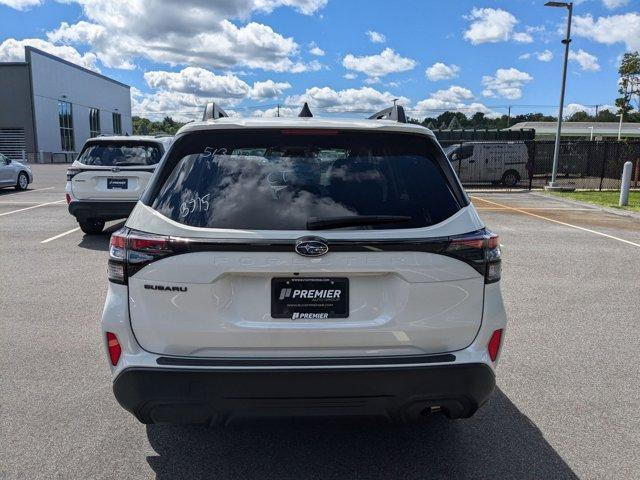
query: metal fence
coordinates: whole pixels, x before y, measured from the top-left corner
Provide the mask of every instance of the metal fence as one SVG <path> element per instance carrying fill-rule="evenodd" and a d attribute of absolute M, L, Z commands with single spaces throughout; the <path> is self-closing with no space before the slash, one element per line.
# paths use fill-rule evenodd
<path fill-rule="evenodd" d="M 78 154 L 75 152 L 32 152 L 24 150 L 10 151 L 0 149 L 0 153 L 2 153 L 10 159 L 25 163 L 73 163 Z"/>
<path fill-rule="evenodd" d="M 476 142 L 462 142 L 440 141 L 462 182 L 468 188 L 534 189 L 543 187 L 550 182 L 553 162 L 554 141 Z M 625 162 L 631 161 L 634 166 L 632 177 L 632 188 L 640 188 L 640 141 L 604 141 L 568 140 L 561 141 L 557 177 L 558 185 L 579 189 L 614 190 L 620 189 L 622 168 Z"/>

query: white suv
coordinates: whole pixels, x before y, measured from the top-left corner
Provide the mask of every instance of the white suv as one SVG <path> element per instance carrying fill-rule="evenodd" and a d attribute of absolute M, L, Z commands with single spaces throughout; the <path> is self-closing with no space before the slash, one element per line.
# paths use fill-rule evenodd
<path fill-rule="evenodd" d="M 160 159 L 171 144 L 173 136 L 101 136 L 87 140 L 78 157 L 67 171 L 66 197 L 70 214 L 75 216 L 83 232 L 89 234 L 96 234 L 102 231 L 106 221 L 127 217 L 132 210 L 152 175 Z"/>
<path fill-rule="evenodd" d="M 498 236 L 486 230 L 432 133 L 424 127 L 405 123 L 402 107 L 393 107 L 369 120 L 297 118 L 227 118 L 214 107 L 215 119 L 185 125 L 123 228 L 110 238 L 109 288 L 102 319 L 102 329 L 111 366 L 114 393 L 120 404 L 144 423 L 225 423 L 238 416 L 316 414 L 385 415 L 401 421 L 440 411 L 452 418 L 469 417 L 488 399 L 495 386 L 494 372 L 507 322 L 500 289 L 501 260 Z"/>

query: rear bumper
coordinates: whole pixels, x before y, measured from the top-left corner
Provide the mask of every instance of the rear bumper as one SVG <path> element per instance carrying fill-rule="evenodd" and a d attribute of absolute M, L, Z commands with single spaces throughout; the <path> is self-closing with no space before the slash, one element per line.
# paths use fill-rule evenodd
<path fill-rule="evenodd" d="M 79 220 L 93 219 L 112 220 L 128 217 L 135 206 L 137 202 L 135 201 L 116 202 L 104 201 L 73 201 L 68 205 L 69 213 L 74 216 Z"/>
<path fill-rule="evenodd" d="M 307 415 L 383 415 L 395 420 L 408 420 L 419 417 L 429 407 L 439 406 L 450 418 L 470 417 L 489 397 L 495 386 L 495 377 L 491 367 L 482 363 L 391 367 L 294 368 L 262 369 L 258 368 L 238 369 L 152 368 L 127 367 L 115 379 L 113 389 L 119 403 L 138 418 L 142 423 L 195 424 L 225 423 L 237 416 Z"/>

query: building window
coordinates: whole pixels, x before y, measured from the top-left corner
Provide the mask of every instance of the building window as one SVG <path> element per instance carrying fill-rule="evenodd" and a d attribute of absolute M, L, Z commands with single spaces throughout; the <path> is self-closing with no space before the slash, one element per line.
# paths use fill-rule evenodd
<path fill-rule="evenodd" d="M 113 126 L 113 133 L 116 134 L 122 134 L 121 116 L 122 115 L 118 113 L 114 113 L 112 114 Z"/>
<path fill-rule="evenodd" d="M 100 135 L 100 110 L 95 108 L 90 108 L 89 113 L 90 133 L 90 137 L 95 137 Z"/>
<path fill-rule="evenodd" d="M 59 120 L 61 140 L 61 151 L 75 151 L 73 124 L 72 103 L 65 101 L 59 101 L 58 104 Z"/>

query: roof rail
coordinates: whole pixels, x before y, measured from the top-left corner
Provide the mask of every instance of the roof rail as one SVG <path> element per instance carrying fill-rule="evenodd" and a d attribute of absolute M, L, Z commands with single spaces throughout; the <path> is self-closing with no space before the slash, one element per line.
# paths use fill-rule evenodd
<path fill-rule="evenodd" d="M 205 109 L 203 115 L 203 121 L 225 117 L 229 117 L 228 116 L 225 111 L 221 109 L 218 105 L 213 102 L 206 103 Z"/>
<path fill-rule="evenodd" d="M 377 120 L 383 119 L 394 120 L 401 123 L 407 123 L 407 120 L 403 106 L 396 105 L 387 108 L 376 113 L 367 118 Z"/>

